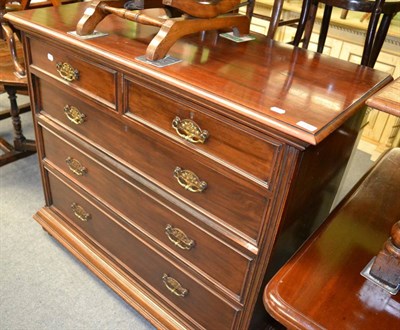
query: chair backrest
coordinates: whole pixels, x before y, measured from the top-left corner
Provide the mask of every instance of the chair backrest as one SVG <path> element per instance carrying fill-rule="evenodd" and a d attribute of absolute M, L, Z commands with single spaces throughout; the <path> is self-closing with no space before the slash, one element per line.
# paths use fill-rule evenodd
<path fill-rule="evenodd" d="M 293 43 L 297 47 L 302 40 L 303 33 L 304 33 L 303 48 L 307 48 L 309 43 L 319 3 L 325 4 L 324 13 L 318 43 L 318 52 L 322 53 L 327 35 L 331 15 L 332 11 L 332 7 L 336 7 L 348 10 L 371 13 L 370 19 L 366 33 L 361 64 L 372 67 L 374 66 L 388 31 L 392 19 L 400 9 L 400 0 L 333 0 L 304 0 L 300 19 Z M 382 15 L 382 18 L 379 25 L 379 20 Z"/>
<path fill-rule="evenodd" d="M 0 0 L 0 39 L 4 40 L 8 45 L 10 52 L 11 59 L 14 65 L 16 75 L 20 77 L 25 77 L 25 70 L 23 66 L 22 62 L 20 58 L 18 58 L 17 51 L 19 41 L 18 35 L 18 31 L 14 30 L 8 23 L 6 19 L 4 19 L 4 15 L 9 11 L 25 10 L 28 9 L 49 6 L 59 6 L 63 4 L 80 1 L 82 0 L 42 0 L 31 4 L 31 0 Z"/>
<path fill-rule="evenodd" d="M 284 0 L 273 0 L 273 4 L 271 12 L 267 15 L 261 12 L 255 11 L 255 4 L 256 0 L 248 0 L 247 10 L 246 15 L 251 18 L 253 17 L 261 19 L 269 22 L 268 28 L 266 36 L 270 39 L 274 39 L 275 35 L 277 31 L 278 27 L 296 24 L 299 20 L 299 18 L 282 19 L 282 15 Z"/>

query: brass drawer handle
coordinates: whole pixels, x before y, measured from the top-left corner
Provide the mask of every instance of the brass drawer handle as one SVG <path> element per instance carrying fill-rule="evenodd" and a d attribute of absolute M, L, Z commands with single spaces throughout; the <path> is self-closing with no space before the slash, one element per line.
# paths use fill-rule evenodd
<path fill-rule="evenodd" d="M 205 142 L 209 136 L 208 130 L 203 130 L 193 121 L 189 119 L 185 119 L 181 120 L 178 116 L 172 122 L 172 126 L 176 131 L 179 136 L 190 142 L 195 143 L 205 143 Z"/>
<path fill-rule="evenodd" d="M 73 106 L 69 105 L 65 105 L 64 110 L 64 112 L 67 118 L 73 123 L 78 125 L 83 124 L 86 118 L 86 115 L 79 111 L 79 109 Z"/>
<path fill-rule="evenodd" d="M 191 192 L 202 192 L 207 188 L 207 184 L 205 181 L 201 181 L 197 175 L 191 171 L 182 169 L 180 167 L 176 167 L 174 171 L 174 176 L 177 180 L 180 185 Z"/>
<path fill-rule="evenodd" d="M 79 71 L 71 66 L 69 63 L 63 62 L 58 62 L 56 65 L 57 72 L 58 72 L 61 77 L 62 78 L 67 81 L 70 82 L 74 81 L 79 79 Z"/>
<path fill-rule="evenodd" d="M 178 228 L 174 228 L 169 223 L 165 229 L 165 232 L 168 237 L 170 241 L 180 248 L 184 250 L 189 250 L 195 246 L 195 241 L 187 237 L 187 236 L 183 231 Z"/>
<path fill-rule="evenodd" d="M 180 283 L 176 280 L 174 278 L 170 277 L 166 274 L 163 274 L 163 275 L 162 279 L 164 284 L 170 292 L 171 292 L 177 296 L 182 297 L 183 297 L 187 296 L 188 292 L 188 290 L 182 287 Z"/>
<path fill-rule="evenodd" d="M 71 208 L 75 216 L 82 221 L 86 222 L 87 221 L 91 219 L 91 217 L 90 213 L 86 212 L 83 207 L 76 203 L 72 203 L 71 206 Z"/>
<path fill-rule="evenodd" d="M 71 157 L 67 157 L 66 160 L 65 160 L 70 170 L 75 174 L 79 176 L 81 176 L 87 174 L 87 168 L 86 168 L 77 160 Z"/>

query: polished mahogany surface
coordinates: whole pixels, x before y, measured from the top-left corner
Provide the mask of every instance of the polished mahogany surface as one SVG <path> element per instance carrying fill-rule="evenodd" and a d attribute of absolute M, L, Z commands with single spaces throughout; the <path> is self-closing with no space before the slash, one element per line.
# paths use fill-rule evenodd
<path fill-rule="evenodd" d="M 395 80 L 374 95 L 366 101 L 366 104 L 378 110 L 383 111 L 396 116 L 400 117 L 400 77 Z"/>
<path fill-rule="evenodd" d="M 265 290 L 264 300 L 267 310 L 278 320 L 289 328 L 304 329 L 397 329 L 400 323 L 400 294 L 392 295 L 359 274 L 380 250 L 389 235 L 392 226 L 400 217 L 400 208 L 398 202 L 400 198 L 400 149 L 396 148 L 388 152 L 376 165 L 357 189 L 337 207 L 320 230 L 308 240 L 298 252 L 274 277 Z"/>
<path fill-rule="evenodd" d="M 254 41 L 237 44 L 220 37 L 215 33 L 211 32 L 186 38 L 178 42 L 171 48 L 170 55 L 183 60 L 181 63 L 159 69 L 134 59 L 144 54 L 149 43 L 157 32 L 155 28 L 126 21 L 110 15 L 98 25 L 97 31 L 108 32 L 108 36 L 83 41 L 77 37 L 71 38 L 67 33 L 75 30 L 76 24 L 82 15 L 87 4 L 73 4 L 57 8 L 51 8 L 8 14 L 7 18 L 18 27 L 28 31 L 35 25 L 36 32 L 42 26 L 43 36 L 50 39 L 55 37 L 65 39 L 70 47 L 80 47 L 92 51 L 94 56 L 105 59 L 111 59 L 120 65 L 122 71 L 132 67 L 139 72 L 155 79 L 168 83 L 172 88 L 178 87 L 189 92 L 195 90 L 203 102 L 211 102 L 219 106 L 222 113 L 226 107 L 230 108 L 230 116 L 250 120 L 256 126 L 267 126 L 283 132 L 309 143 L 315 144 L 323 139 L 352 115 L 360 103 L 360 99 L 369 96 L 388 82 L 391 78 L 386 74 L 322 55 L 272 41 L 260 36 Z"/>
<path fill-rule="evenodd" d="M 349 159 L 363 119 L 365 100 L 392 79 L 388 74 L 273 42 L 259 35 L 255 41 L 238 44 L 219 37 L 214 31 L 192 36 L 175 43 L 170 54 L 183 61 L 161 69 L 135 59 L 144 53 L 157 29 L 131 23 L 115 17 L 108 17 L 96 28 L 110 35 L 93 39 L 81 39 L 67 32 L 73 31 L 87 3 L 10 14 L 9 19 L 22 31 L 46 205 L 35 214 L 34 219 L 90 269 L 153 324 L 160 329 L 264 329 L 269 320 L 262 303 L 264 284 L 327 216 Z"/>

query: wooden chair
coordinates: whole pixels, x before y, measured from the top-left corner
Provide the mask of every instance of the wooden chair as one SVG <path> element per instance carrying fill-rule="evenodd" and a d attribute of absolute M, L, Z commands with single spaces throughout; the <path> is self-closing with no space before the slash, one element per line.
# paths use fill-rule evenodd
<path fill-rule="evenodd" d="M 296 24 L 299 20 L 299 18 L 284 20 L 281 19 L 282 12 L 284 0 L 274 0 L 272 10 L 270 16 L 262 15 L 254 11 L 255 4 L 256 0 L 249 0 L 249 3 L 247 13 L 248 17 L 254 17 L 269 21 L 269 25 L 267 33 L 267 38 L 274 39 L 278 27 L 283 26 Z"/>
<path fill-rule="evenodd" d="M 14 134 L 14 138 L 13 145 L 8 143 L 5 139 L 0 138 L 0 148 L 2 152 L 0 156 L 0 166 L 29 155 L 33 154 L 36 150 L 34 141 L 26 139 L 22 132 L 21 120 L 19 115 L 21 111 L 20 110 L 17 103 L 17 92 L 27 94 L 27 82 L 22 53 L 22 46 L 15 32 L 3 17 L 7 11 L 19 9 L 20 4 L 16 2 L 10 3 L 5 0 L 0 0 L 0 32 L 1 36 L 0 45 L 0 84 L 2 88 L 7 94 L 10 101 L 10 108 L 1 114 L 1 119 L 12 117 L 12 122 Z M 24 107 L 24 110 L 30 110 L 30 107 Z"/>
<path fill-rule="evenodd" d="M 378 0 L 374 1 L 370 0 L 304 0 L 300 17 L 299 23 L 293 43 L 296 46 L 300 45 L 304 33 L 303 48 L 307 48 L 309 43 L 319 3 L 325 4 L 323 18 L 318 43 L 317 52 L 322 53 L 327 35 L 333 6 L 347 10 L 371 13 L 365 40 L 361 64 L 370 67 L 374 66 L 387 34 L 390 24 L 393 18 L 400 10 L 400 0 Z M 380 16 L 382 17 L 378 30 L 377 29 Z"/>
<path fill-rule="evenodd" d="M 29 140 L 23 135 L 21 121 L 19 116 L 21 112 L 30 111 L 29 107 L 20 108 L 17 103 L 17 92 L 21 94 L 28 94 L 28 89 L 25 69 L 23 61 L 22 45 L 19 39 L 18 32 L 12 28 L 4 18 L 5 13 L 9 11 L 22 10 L 52 5 L 57 6 L 65 3 L 74 2 L 77 0 L 56 0 L 42 1 L 37 3 L 31 4 L 31 0 L 12 1 L 4 0 L 0 0 L 0 75 L 0 84 L 7 94 L 10 101 L 10 110 L 0 114 L 0 119 L 11 117 L 14 134 L 13 146 L 4 139 L 0 137 L 0 149 L 2 153 L 0 156 L 0 166 L 30 155 L 36 152 L 35 143 L 33 140 Z"/>
<path fill-rule="evenodd" d="M 0 148 L 3 152 L 0 156 L 0 166 L 1 166 L 16 160 L 33 154 L 36 150 L 34 141 L 30 140 L 27 140 L 23 134 L 20 117 L 20 110 L 17 103 L 17 93 L 27 93 L 27 81 L 26 77 L 22 77 L 15 74 L 15 68 L 9 48 L 4 40 L 0 40 L 0 85 L 2 85 L 7 93 L 10 100 L 10 110 L 7 112 L 8 116 L 3 116 L 3 118 L 11 116 L 14 133 L 14 140 L 12 145 L 2 138 L 0 138 Z M 15 53 L 21 56 L 22 48 L 21 44 L 17 43 L 15 46 Z M 20 67 L 23 68 L 23 63 Z"/>
<path fill-rule="evenodd" d="M 45 0 L 31 4 L 31 0 L 0 0 L 0 22 L 1 26 L 0 31 L 0 37 L 7 42 L 15 70 L 15 73 L 20 77 L 26 76 L 24 67 L 21 64 L 21 59 L 18 58 L 16 49 L 19 42 L 18 31 L 14 30 L 8 23 L 4 18 L 4 16 L 7 12 L 37 8 L 51 5 L 58 6 L 64 3 L 69 3 L 77 1 L 75 0 Z"/>

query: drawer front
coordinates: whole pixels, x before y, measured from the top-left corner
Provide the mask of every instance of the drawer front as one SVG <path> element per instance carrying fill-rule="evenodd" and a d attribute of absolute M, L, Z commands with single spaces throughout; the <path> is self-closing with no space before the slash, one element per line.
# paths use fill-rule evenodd
<path fill-rule="evenodd" d="M 130 122 L 119 120 L 88 105 L 81 100 L 76 99 L 53 87 L 46 81 L 40 80 L 43 110 L 93 143 L 131 164 L 138 171 L 150 179 L 178 193 L 191 207 L 195 207 L 208 214 L 218 216 L 215 220 L 224 225 L 240 231 L 255 241 L 258 235 L 260 226 L 268 205 L 269 192 L 231 172 L 221 174 L 208 159 L 187 150 L 144 127 Z M 80 113 L 84 115 L 84 119 L 78 124 L 71 122 L 64 113 L 65 104 L 78 108 Z"/>
<path fill-rule="evenodd" d="M 45 159 L 66 175 L 83 186 L 85 190 L 90 192 L 132 221 L 151 235 L 152 239 L 166 246 L 174 254 L 178 255 L 222 284 L 237 296 L 241 294 L 247 272 L 250 265 L 250 260 L 191 223 L 177 212 L 164 205 L 145 192 L 133 182 L 129 182 L 108 168 L 102 165 L 68 142 L 62 140 L 45 128 L 42 129 L 45 145 Z"/>
<path fill-rule="evenodd" d="M 190 103 L 182 103 L 179 95 L 172 95 L 165 91 L 138 84 L 129 80 L 125 80 L 125 93 L 128 99 L 125 111 L 133 115 L 132 117 L 156 126 L 168 134 L 177 136 L 184 141 L 188 141 L 197 149 L 217 157 L 247 172 L 271 188 L 273 175 L 276 168 L 280 144 L 275 141 L 262 138 L 251 131 L 242 129 L 236 126 L 229 125 L 226 120 L 222 121 L 213 116 L 206 114 Z"/>
<path fill-rule="evenodd" d="M 57 78 L 69 86 L 69 88 L 73 88 L 96 100 L 101 102 L 111 108 L 116 109 L 117 97 L 116 89 L 117 83 L 117 75 L 116 71 L 110 69 L 89 61 L 83 58 L 78 56 L 72 52 L 64 49 L 60 49 L 37 39 L 29 39 L 32 51 L 31 66 L 39 69 L 45 73 Z"/>
<path fill-rule="evenodd" d="M 136 277 L 139 281 L 143 283 L 168 304 L 192 318 L 200 327 L 207 329 L 230 329 L 238 311 L 212 292 L 212 288 L 206 288 L 185 272 L 184 267 L 180 268 L 160 255 L 147 243 L 126 230 L 87 200 L 71 189 L 64 183 L 49 173 L 49 181 L 52 194 L 52 206 L 86 235 L 99 245 L 119 263 Z"/>

